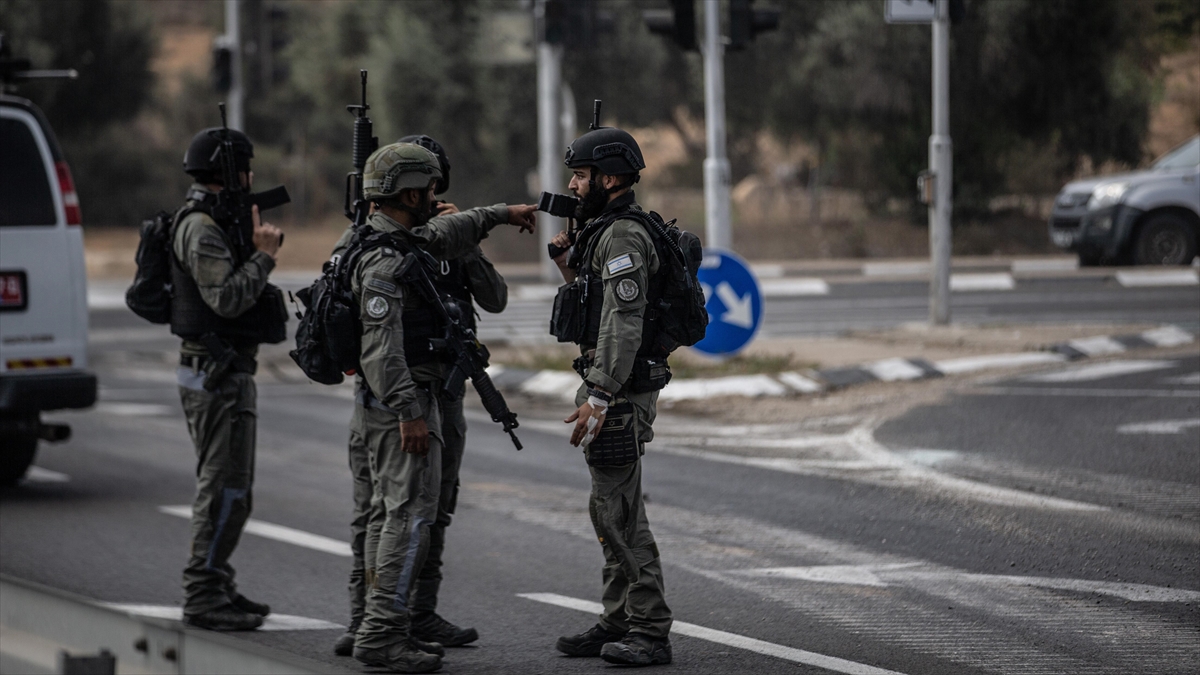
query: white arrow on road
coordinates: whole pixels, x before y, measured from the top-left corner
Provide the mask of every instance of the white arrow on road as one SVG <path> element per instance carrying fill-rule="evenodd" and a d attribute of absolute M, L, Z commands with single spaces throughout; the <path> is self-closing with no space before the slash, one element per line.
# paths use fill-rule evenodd
<path fill-rule="evenodd" d="M 752 294 L 748 293 L 740 298 L 728 282 L 720 282 L 716 288 L 716 294 L 727 310 L 720 318 L 724 322 L 747 329 L 753 328 L 754 323 L 752 309 Z"/>

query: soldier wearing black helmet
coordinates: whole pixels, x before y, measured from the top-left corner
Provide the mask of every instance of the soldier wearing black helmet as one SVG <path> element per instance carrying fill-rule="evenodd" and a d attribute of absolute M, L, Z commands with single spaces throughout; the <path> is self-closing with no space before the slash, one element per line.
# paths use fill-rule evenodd
<path fill-rule="evenodd" d="M 413 635 L 423 641 L 450 647 L 466 645 L 479 639 L 475 628 L 456 626 L 436 613 L 446 529 L 450 525 L 455 508 L 459 484 L 459 473 L 465 449 L 466 420 L 463 414 L 463 399 L 461 395 L 455 399 L 441 401 L 442 422 L 441 483 L 436 520 L 430 525 L 428 554 L 417 576 L 411 604 Z M 334 652 L 339 655 L 350 655 L 353 651 L 355 635 L 364 615 L 366 596 L 364 553 L 367 524 L 370 516 L 372 490 L 368 450 L 362 425 L 362 416 L 357 408 L 351 424 L 348 448 L 350 466 L 354 483 L 354 507 L 351 525 L 353 561 L 349 584 L 350 622 L 348 629 L 335 643 Z M 471 329 L 475 328 L 475 304 L 491 313 L 502 312 L 507 303 L 507 285 L 477 244 L 461 256 L 443 259 L 439 274 L 431 277 L 439 291 L 459 304 L 462 316 Z M 435 200 L 435 224 L 463 221 L 495 224 L 507 221 L 509 207 L 501 204 L 461 212 L 452 204 Z M 443 194 L 450 186 L 450 162 L 442 145 L 424 134 L 403 137 L 397 143 L 414 143 L 436 154 L 441 170 L 434 182 L 434 196 Z M 353 228 L 348 228 L 334 248 L 334 255 L 340 255 L 349 244 Z"/>
<path fill-rule="evenodd" d="M 563 421 L 574 425 L 570 443 L 583 448 L 592 478 L 589 512 L 604 554 L 602 612 L 598 624 L 583 633 L 558 639 L 557 649 L 570 656 L 601 657 L 610 662 L 628 665 L 670 664 L 672 653 L 668 636 L 673 616 L 665 601 L 661 561 L 646 515 L 641 491 L 641 454 L 652 437 L 658 391 L 666 381 L 652 378 L 655 366 L 665 370 L 665 356 L 655 362 L 657 338 L 648 303 L 661 264 L 652 235 L 642 218 L 632 189 L 645 165 L 637 140 L 623 130 L 595 125 L 592 130 L 575 140 L 567 150 L 565 164 L 573 171 L 569 186 L 579 200 L 575 218 L 583 224 L 574 241 L 564 232 L 555 236 L 554 245 L 567 250 L 554 259 L 568 284 L 561 289 L 555 308 L 576 307 L 573 316 L 554 315 L 551 328 L 559 339 L 579 343 L 582 354 L 574 366 L 584 379 L 576 395 L 577 410 Z"/>
<path fill-rule="evenodd" d="M 184 171 L 194 178 L 184 207 L 176 213 L 173 235 L 171 330 L 183 338 L 178 381 L 182 405 L 197 455 L 197 494 L 193 505 L 191 555 L 184 573 L 184 621 L 190 625 L 216 630 L 251 630 L 261 625 L 269 606 L 248 600 L 238 592 L 229 560 L 251 511 L 256 429 L 256 391 L 253 377 L 258 344 L 263 341 L 263 309 L 269 304 L 267 279 L 275 264 L 282 237 L 280 229 L 261 221 L 254 206 L 252 242 L 243 242 L 214 204 L 223 184 L 220 157 L 222 135 L 228 133 L 241 186 L 248 190 L 254 176 L 250 166 L 254 146 L 241 131 L 210 128 L 197 133 L 184 156 Z"/>

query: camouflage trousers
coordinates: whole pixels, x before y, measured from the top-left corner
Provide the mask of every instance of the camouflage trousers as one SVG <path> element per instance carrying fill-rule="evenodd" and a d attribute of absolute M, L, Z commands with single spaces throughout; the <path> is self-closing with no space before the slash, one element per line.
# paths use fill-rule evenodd
<path fill-rule="evenodd" d="M 203 389 L 204 374 L 182 366 L 178 373 L 181 402 L 197 457 L 197 489 L 193 505 L 191 525 L 191 555 L 183 574 L 185 597 L 184 612 L 189 615 L 202 613 L 227 604 L 237 595 L 234 570 L 229 561 L 251 512 L 256 440 L 256 387 L 252 375 L 245 373 L 229 373 L 214 392 Z"/>
<path fill-rule="evenodd" d="M 363 548 L 366 595 L 363 621 L 357 632 L 356 645 L 367 649 L 382 648 L 408 636 L 411 623 L 411 594 L 430 547 L 430 529 L 437 517 L 441 477 L 441 416 L 436 396 L 431 396 L 422 391 L 428 413 L 425 419 L 429 432 L 429 451 L 424 457 L 402 452 L 398 418 L 393 412 L 375 407 L 361 406 L 363 438 L 368 449 L 370 475 L 373 491 Z"/>
<path fill-rule="evenodd" d="M 602 611 L 599 624 L 610 632 L 635 632 L 661 638 L 669 634 L 673 616 L 665 600 L 665 589 L 659 553 L 646 515 L 641 486 L 641 459 L 624 466 L 589 466 L 591 477 L 589 513 L 605 559 L 602 575 Z M 652 425 L 656 415 L 657 392 L 625 396 L 633 404 L 639 440 L 643 445 L 653 438 Z M 586 387 L 581 387 L 575 398 L 578 406 L 587 400 Z"/>

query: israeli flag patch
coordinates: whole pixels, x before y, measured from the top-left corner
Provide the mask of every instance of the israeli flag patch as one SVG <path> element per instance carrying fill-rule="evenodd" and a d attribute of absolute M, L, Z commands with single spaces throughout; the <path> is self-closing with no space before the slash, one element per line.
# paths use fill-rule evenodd
<path fill-rule="evenodd" d="M 623 271 L 633 268 L 634 264 L 630 254 L 624 254 L 611 260 L 606 263 L 607 270 L 610 275 L 615 275 Z"/>

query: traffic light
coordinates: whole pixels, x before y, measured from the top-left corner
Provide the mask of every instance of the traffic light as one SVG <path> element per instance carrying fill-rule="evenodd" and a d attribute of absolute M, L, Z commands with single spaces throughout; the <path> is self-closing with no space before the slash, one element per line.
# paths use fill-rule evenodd
<path fill-rule="evenodd" d="M 582 48 L 593 48 L 602 36 L 613 33 L 615 26 L 615 19 L 611 11 L 600 9 L 597 0 L 545 0 L 541 31 L 541 40 L 551 44 L 563 44 L 569 47 Z"/>
<path fill-rule="evenodd" d="M 233 54 L 230 46 L 223 35 L 214 39 L 212 48 L 213 60 L 212 73 L 214 89 L 219 93 L 228 93 L 232 86 L 232 68 Z"/>
<path fill-rule="evenodd" d="M 686 51 L 698 51 L 696 32 L 694 4 L 694 0 L 671 0 L 671 9 L 657 10 L 643 10 L 643 17 L 647 26 L 651 33 L 668 37 L 682 49 Z"/>
<path fill-rule="evenodd" d="M 730 0 L 730 40 L 727 49 L 734 50 L 744 49 L 755 37 L 759 33 L 777 29 L 779 25 L 781 10 L 774 8 L 753 9 L 752 5 L 755 0 Z"/>
<path fill-rule="evenodd" d="M 291 41 L 291 35 L 289 31 L 289 10 L 277 4 L 270 6 L 267 12 L 267 20 L 266 24 L 269 35 L 267 42 L 269 46 L 269 73 L 271 84 L 279 84 L 285 82 L 291 73 L 287 60 L 284 56 L 284 52 Z"/>

